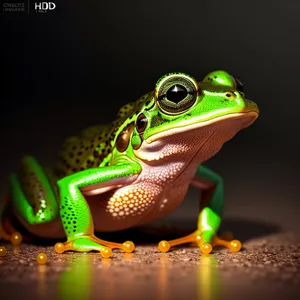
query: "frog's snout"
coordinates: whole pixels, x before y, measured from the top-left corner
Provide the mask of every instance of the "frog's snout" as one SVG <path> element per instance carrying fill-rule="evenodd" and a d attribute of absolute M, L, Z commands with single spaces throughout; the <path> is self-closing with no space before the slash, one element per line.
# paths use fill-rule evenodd
<path fill-rule="evenodd" d="M 244 111 L 247 112 L 253 112 L 257 114 L 258 116 L 259 112 L 259 109 L 257 104 L 256 103 L 249 100 L 246 100 Z"/>

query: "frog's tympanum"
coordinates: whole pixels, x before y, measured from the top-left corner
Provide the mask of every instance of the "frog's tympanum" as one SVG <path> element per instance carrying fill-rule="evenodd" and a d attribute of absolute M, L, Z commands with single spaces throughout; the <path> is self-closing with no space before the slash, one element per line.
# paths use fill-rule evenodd
<path fill-rule="evenodd" d="M 201 206 L 196 230 L 188 236 L 170 241 L 161 241 L 158 246 L 160 251 L 167 252 L 170 247 L 185 243 L 196 242 L 203 253 L 209 253 L 215 245 L 223 245 L 235 252 L 241 248 L 241 243 L 237 240 L 228 241 L 217 237 L 216 232 L 220 224 L 223 204 L 223 179 L 202 164 L 216 154 L 225 142 L 231 139 L 236 133 L 252 124 L 258 116 L 259 111 L 257 105 L 246 98 L 240 81 L 224 71 L 214 71 L 199 82 L 187 74 L 177 72 L 167 74 L 158 80 L 153 91 L 144 95 L 135 102 L 124 105 L 119 111 L 114 122 L 106 126 L 94 126 L 84 131 L 79 135 L 67 139 L 63 146 L 57 163 L 50 169 L 43 168 L 33 156 L 27 156 L 22 160 L 19 173 L 10 175 L 10 190 L 5 204 L 1 211 L 2 223 L 0 234 L 4 239 L 11 239 L 12 226 L 5 226 L 5 220 L 9 210 L 29 232 L 44 238 L 67 238 L 66 242 L 54 245 L 56 252 L 72 251 L 87 252 L 93 250 L 100 251 L 103 257 L 110 257 L 113 248 L 120 248 L 127 252 L 133 252 L 135 245 L 130 241 L 119 244 L 99 239 L 93 232 L 116 231 L 145 224 L 169 214 L 182 202 L 190 186 L 194 186 L 202 191 Z"/>

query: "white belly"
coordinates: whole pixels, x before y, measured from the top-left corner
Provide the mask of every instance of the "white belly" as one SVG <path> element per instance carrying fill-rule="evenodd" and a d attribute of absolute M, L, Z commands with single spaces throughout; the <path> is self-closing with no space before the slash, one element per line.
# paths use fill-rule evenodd
<path fill-rule="evenodd" d="M 115 191 L 111 191 L 103 194 L 92 196 L 87 199 L 92 212 L 95 227 L 97 231 L 113 231 L 141 225 L 162 217 L 168 214 L 172 211 L 183 201 L 189 185 L 190 180 L 184 180 L 185 184 L 179 184 L 178 180 L 172 178 L 178 174 L 177 172 L 170 172 L 164 175 L 151 168 L 151 172 L 143 172 L 133 184 L 126 186 Z M 174 164 L 174 169 L 179 167 Z"/>

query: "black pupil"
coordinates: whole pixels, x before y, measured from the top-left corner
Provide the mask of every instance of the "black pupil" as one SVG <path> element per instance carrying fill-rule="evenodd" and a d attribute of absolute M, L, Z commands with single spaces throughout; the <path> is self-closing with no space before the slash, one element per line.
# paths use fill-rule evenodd
<path fill-rule="evenodd" d="M 175 84 L 177 85 L 172 86 L 167 92 L 167 98 L 168 100 L 173 102 L 177 104 L 184 99 L 187 95 L 188 94 L 186 88 L 181 85 Z"/>

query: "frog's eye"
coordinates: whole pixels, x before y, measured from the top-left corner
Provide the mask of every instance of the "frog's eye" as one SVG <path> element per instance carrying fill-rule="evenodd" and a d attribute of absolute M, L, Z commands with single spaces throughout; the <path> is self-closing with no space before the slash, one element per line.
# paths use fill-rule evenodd
<path fill-rule="evenodd" d="M 143 113 L 139 115 L 136 122 L 136 128 L 139 133 L 143 132 L 145 129 L 147 125 L 148 121 L 147 117 L 143 114 Z"/>
<path fill-rule="evenodd" d="M 190 77 L 184 74 L 173 74 L 164 78 L 158 82 L 156 90 L 156 97 L 158 104 L 162 111 L 168 114 L 178 114 L 184 112 L 194 104 L 197 98 L 197 86 L 195 81 Z"/>
<path fill-rule="evenodd" d="M 226 98 L 226 99 L 230 100 L 234 100 L 236 97 L 236 95 L 232 92 L 226 92 L 225 96 Z"/>

